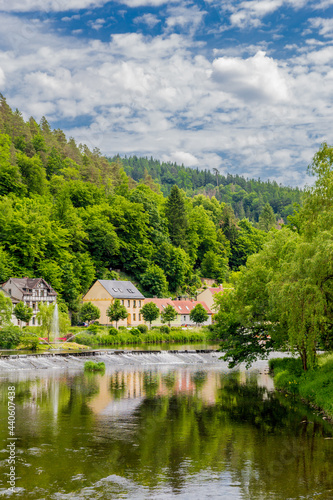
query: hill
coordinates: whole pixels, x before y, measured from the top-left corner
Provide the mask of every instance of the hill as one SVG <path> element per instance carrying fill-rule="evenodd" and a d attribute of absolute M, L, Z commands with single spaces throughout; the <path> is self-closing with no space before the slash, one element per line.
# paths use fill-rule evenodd
<path fill-rule="evenodd" d="M 224 178 L 209 173 L 161 163 L 154 160 L 136 159 L 143 169 L 142 179 L 139 169 L 134 169 L 134 159 L 106 159 L 97 148 L 92 151 L 85 145 L 77 144 L 73 138 L 67 138 L 61 129 L 52 130 L 45 117 L 38 123 L 32 118 L 25 122 L 20 112 L 11 109 L 2 95 L 0 101 L 0 283 L 11 277 L 44 277 L 58 293 L 63 305 L 73 312 L 78 310 L 81 296 L 86 292 L 96 278 L 117 278 L 118 273 L 135 281 L 146 295 L 167 296 L 181 294 L 193 295 L 199 283 L 199 276 L 224 281 L 230 272 L 246 262 L 247 257 L 261 248 L 268 229 L 276 225 L 276 217 L 287 213 L 292 202 L 300 199 L 300 191 L 257 181 L 246 181 L 239 176 L 223 184 Z M 240 206 L 254 220 L 258 219 L 257 227 L 242 215 Z M 283 209 L 273 212 L 274 198 Z M 236 207 L 240 216 L 236 217 L 232 207 Z M 250 205 L 245 201 L 251 199 L 254 203 Z M 212 178 L 219 186 L 211 184 Z M 257 212 L 252 208 L 258 203 Z"/>

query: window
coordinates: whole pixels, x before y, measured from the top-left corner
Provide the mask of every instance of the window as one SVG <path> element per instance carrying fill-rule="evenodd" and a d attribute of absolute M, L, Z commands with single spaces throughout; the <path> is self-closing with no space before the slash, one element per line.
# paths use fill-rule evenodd
<path fill-rule="evenodd" d="M 11 294 L 11 289 L 8 289 L 8 292 L 10 296 Z"/>
<path fill-rule="evenodd" d="M 180 306 L 178 306 L 181 311 L 182 309 L 182 307 Z"/>
<path fill-rule="evenodd" d="M 187 310 L 189 310 L 188 306 L 185 306 Z"/>
<path fill-rule="evenodd" d="M 121 302 L 121 305 L 124 305 L 124 300 L 122 298 Z"/>
<path fill-rule="evenodd" d="M 141 300 L 139 300 L 139 307 L 141 307 Z"/>
<path fill-rule="evenodd" d="M 32 325 L 35 325 L 35 317 L 33 317 L 32 320 Z"/>
<path fill-rule="evenodd" d="M 133 321 L 137 320 L 136 319 L 136 315 L 134 312 L 133 317 Z"/>
<path fill-rule="evenodd" d="M 136 300 L 133 300 L 133 307 L 136 308 Z"/>
<path fill-rule="evenodd" d="M 130 300 L 126 301 L 128 302 L 128 307 L 130 307 Z"/>
<path fill-rule="evenodd" d="M 141 321 L 141 314 L 139 314 L 139 321 Z"/>
<path fill-rule="evenodd" d="M 184 314 L 184 321 L 186 321 L 186 316 Z"/>

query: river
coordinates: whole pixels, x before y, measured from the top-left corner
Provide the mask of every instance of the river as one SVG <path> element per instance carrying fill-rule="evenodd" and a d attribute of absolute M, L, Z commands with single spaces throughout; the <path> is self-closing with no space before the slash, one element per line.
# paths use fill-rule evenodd
<path fill-rule="evenodd" d="M 216 359 L 214 363 L 170 364 L 108 364 L 105 374 L 84 374 L 82 367 L 75 364 L 66 368 L 2 372 L 0 382 L 1 404 L 0 408 L 1 470 L 0 496 L 11 498 L 11 492 L 7 489 L 8 457 L 8 387 L 15 387 L 16 491 L 12 498 L 33 499 L 189 499 L 235 499 L 252 500 L 333 499 L 333 427 L 309 408 L 291 398 L 275 392 L 265 361 L 257 364 L 255 369 L 231 371 Z"/>

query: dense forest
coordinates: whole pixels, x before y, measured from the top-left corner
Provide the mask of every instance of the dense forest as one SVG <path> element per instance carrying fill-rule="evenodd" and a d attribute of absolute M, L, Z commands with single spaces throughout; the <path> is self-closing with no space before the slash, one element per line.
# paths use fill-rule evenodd
<path fill-rule="evenodd" d="M 38 124 L 32 117 L 26 122 L 18 110 L 13 111 L 1 95 L 0 104 L 0 283 L 11 277 L 44 277 L 57 291 L 61 300 L 72 311 L 78 310 L 81 297 L 96 279 L 127 278 L 133 280 L 147 296 L 194 295 L 201 276 L 222 281 L 246 262 L 247 258 L 262 247 L 270 228 L 277 226 L 277 219 L 291 212 L 292 203 L 300 200 L 301 191 L 257 181 L 246 181 L 240 177 L 225 178 L 204 172 L 137 158 L 143 169 L 141 175 L 134 165 L 131 172 L 128 167 L 135 160 L 106 159 L 97 148 L 91 152 L 86 145 L 78 144 L 58 129 L 52 130 L 45 117 Z M 244 209 L 238 218 L 233 209 L 239 202 Z M 254 225 L 248 218 L 259 221 Z"/>
<path fill-rule="evenodd" d="M 149 174 L 159 184 L 164 195 L 168 196 L 173 185 L 177 185 L 189 196 L 200 194 L 210 197 L 214 196 L 218 201 L 230 204 L 236 216 L 240 219 L 245 217 L 254 222 L 258 222 L 260 215 L 265 204 L 269 203 L 277 217 L 286 221 L 287 216 L 293 214 L 294 204 L 301 204 L 302 192 L 298 187 L 294 188 L 278 185 L 275 181 L 247 180 L 243 177 L 229 174 L 225 176 L 219 174 L 217 168 L 212 171 L 195 169 L 178 165 L 174 163 L 162 163 L 157 160 L 137 157 L 121 158 L 117 156 L 111 161 L 121 161 L 126 173 L 138 182 Z"/>

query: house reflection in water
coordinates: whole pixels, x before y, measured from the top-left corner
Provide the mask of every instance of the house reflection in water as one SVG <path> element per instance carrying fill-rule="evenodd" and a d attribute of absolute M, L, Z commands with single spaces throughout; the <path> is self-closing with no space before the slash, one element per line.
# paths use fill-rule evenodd
<path fill-rule="evenodd" d="M 99 385 L 99 393 L 90 400 L 88 404 L 94 413 L 103 415 L 118 416 L 125 415 L 133 412 L 141 403 L 145 398 L 172 395 L 194 395 L 199 394 L 203 402 L 209 405 L 215 404 L 218 390 L 221 386 L 221 372 L 217 371 L 196 371 L 186 368 L 174 370 L 149 370 L 145 371 L 126 369 L 102 376 Z"/>

